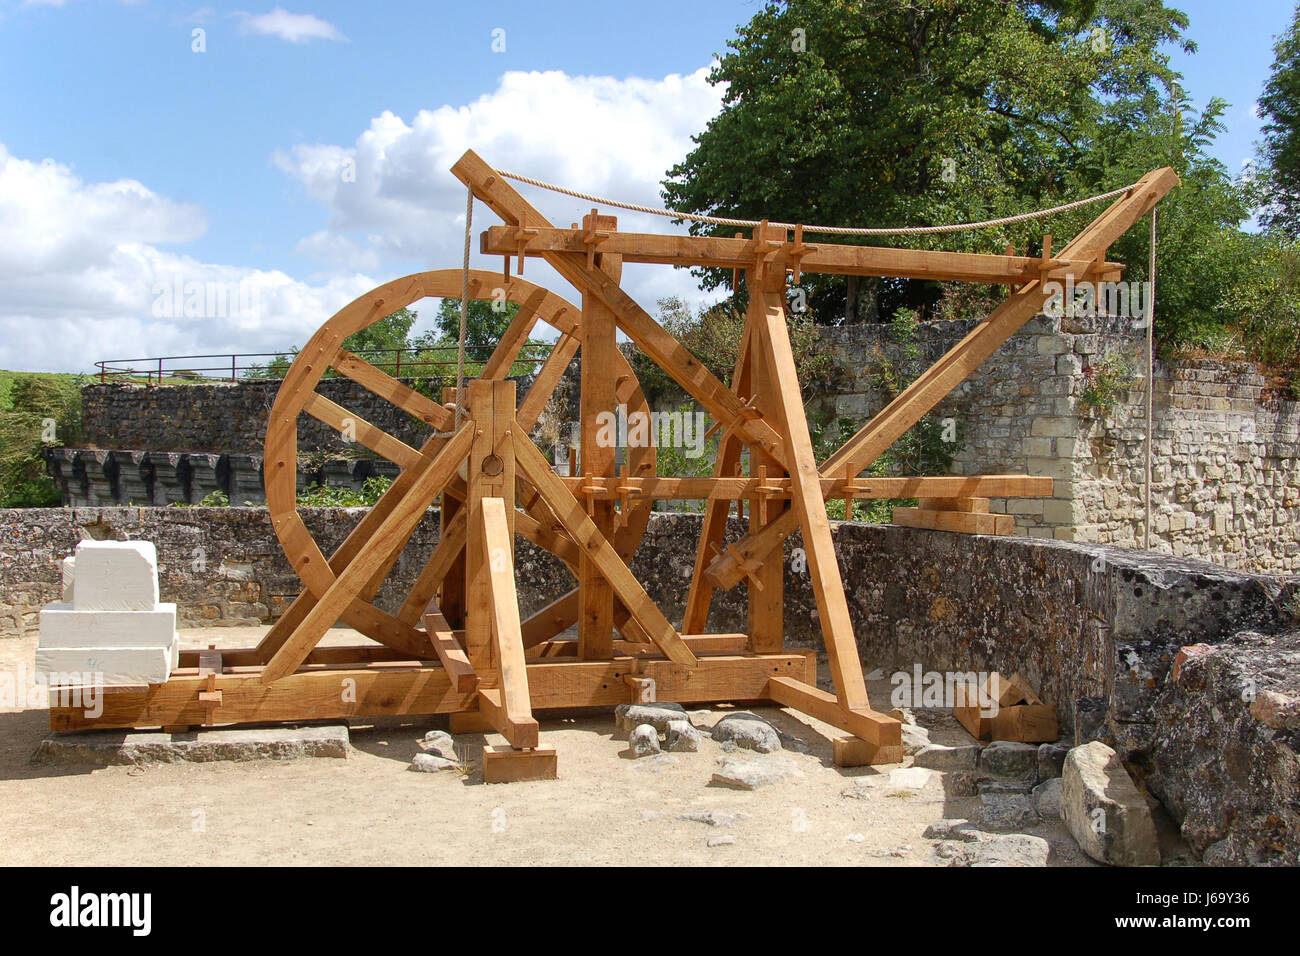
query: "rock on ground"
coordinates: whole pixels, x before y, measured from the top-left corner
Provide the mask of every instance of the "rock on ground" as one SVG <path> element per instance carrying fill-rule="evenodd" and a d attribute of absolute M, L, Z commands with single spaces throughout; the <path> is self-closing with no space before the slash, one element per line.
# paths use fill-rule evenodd
<path fill-rule="evenodd" d="M 727 715 L 712 728 L 712 737 L 719 742 L 731 741 L 739 747 L 766 754 L 781 750 L 782 746 L 779 734 L 774 727 L 760 716 L 746 711 Z"/>
<path fill-rule="evenodd" d="M 931 744 L 928 731 L 914 724 L 904 723 L 901 728 L 902 742 L 905 755 L 914 755 Z"/>
<path fill-rule="evenodd" d="M 1059 818 L 1060 814 L 1061 779 L 1057 777 L 1048 780 L 1036 786 L 1032 792 L 1036 810 L 1042 818 L 1050 820 Z"/>
<path fill-rule="evenodd" d="M 643 757 L 661 753 L 661 749 L 658 732 L 651 724 L 639 724 L 631 732 L 629 738 L 629 747 L 634 757 Z"/>
<path fill-rule="evenodd" d="M 1016 794 L 982 794 L 979 820 L 982 826 L 994 830 L 1018 830 L 1038 822 L 1039 816 L 1030 797 Z"/>
<path fill-rule="evenodd" d="M 1069 751 L 1069 745 L 1062 743 L 1044 743 L 1039 745 L 1037 755 L 1037 779 L 1039 783 L 1061 776 L 1065 758 Z"/>
<path fill-rule="evenodd" d="M 712 781 L 725 786 L 746 790 L 753 790 L 776 783 L 791 776 L 803 776 L 802 772 L 790 761 L 784 758 L 768 757 L 769 758 L 745 760 L 732 758 L 724 758 L 719 761 L 719 769 L 714 772 Z"/>
<path fill-rule="evenodd" d="M 1007 741 L 994 741 L 983 748 L 979 756 L 978 765 L 982 775 L 1024 782 L 1031 786 L 1036 781 L 1038 766 L 1038 745 Z"/>
<path fill-rule="evenodd" d="M 422 752 L 414 756 L 409 769 L 418 772 L 434 772 L 457 769 L 460 765 L 453 759 L 448 759 L 433 753 Z"/>
<path fill-rule="evenodd" d="M 1070 750 L 1065 761 L 1061 785 L 1060 814 L 1070 832 L 1084 852 L 1097 861 L 1120 866 L 1158 866 L 1161 861 L 1156 832 L 1150 809 L 1113 749 L 1098 740 Z"/>
<path fill-rule="evenodd" d="M 942 844 L 935 850 L 938 856 L 951 859 L 950 866 L 983 867 L 993 866 L 1046 867 L 1050 853 L 1050 846 L 1046 840 L 1040 837 L 1026 834 L 1006 834 L 992 837 L 985 841 L 963 844 L 950 842 Z"/>
<path fill-rule="evenodd" d="M 702 738 L 700 732 L 687 720 L 673 720 L 668 723 L 666 734 L 666 749 L 671 752 L 697 752 L 700 748 Z"/>
<path fill-rule="evenodd" d="M 242 761 L 261 759 L 285 760 L 306 757 L 347 757 L 350 740 L 347 725 L 206 729 L 176 734 L 159 731 L 133 731 L 106 733 L 102 731 L 55 732 L 43 739 L 32 759 L 37 764 L 74 764 L 119 765 L 126 764 L 204 762 L 225 760 Z"/>
<path fill-rule="evenodd" d="M 685 821 L 705 823 L 710 826 L 728 826 L 740 820 L 748 818 L 749 814 L 742 811 L 730 811 L 711 809 L 710 810 L 696 811 L 680 814 L 677 818 Z"/>
<path fill-rule="evenodd" d="M 458 756 L 456 752 L 454 738 L 448 732 L 440 730 L 430 730 L 418 744 L 421 750 L 425 753 L 436 755 L 448 760 L 458 761 Z"/>
<path fill-rule="evenodd" d="M 976 842 L 989 837 L 974 824 L 966 820 L 945 818 L 929 825 L 923 833 L 923 838 L 943 841 Z"/>
<path fill-rule="evenodd" d="M 661 734 L 667 734 L 669 721 L 678 720 L 690 721 L 689 715 L 680 704 L 668 702 L 647 704 L 625 704 L 617 706 L 615 712 L 616 725 L 619 736 L 624 740 L 637 725 L 648 724 Z"/>
<path fill-rule="evenodd" d="M 974 771 L 977 765 L 980 749 L 979 745 L 963 745 L 952 747 L 936 744 L 931 744 L 915 754 L 912 766 L 945 772 L 952 771 Z"/>

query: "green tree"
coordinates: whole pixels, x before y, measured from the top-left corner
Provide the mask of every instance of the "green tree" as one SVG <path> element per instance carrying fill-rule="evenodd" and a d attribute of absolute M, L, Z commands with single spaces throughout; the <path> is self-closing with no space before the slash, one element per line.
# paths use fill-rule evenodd
<path fill-rule="evenodd" d="M 404 307 L 367 327 L 348 336 L 343 343 L 343 347 L 354 352 L 362 352 L 370 350 L 382 350 L 405 349 L 411 345 L 408 341 L 410 331 L 418 316 L 412 309 Z"/>
<path fill-rule="evenodd" d="M 790 0 L 769 3 L 738 31 L 710 78 L 727 86 L 723 109 L 695 139 L 696 146 L 664 181 L 666 199 L 677 208 L 729 217 L 857 226 L 927 225 L 994 218 L 1060 202 L 1124 183 L 1103 180 L 1133 143 L 1114 134 L 1168 117 L 1174 103 L 1177 77 L 1159 48 L 1167 42 L 1194 49 L 1183 37 L 1188 18 L 1157 1 L 1121 0 L 1034 2 L 994 0 L 899 3 L 894 0 Z M 943 292 L 935 283 L 809 276 L 810 304 L 819 322 L 856 321 L 889 316 L 899 306 L 930 305 Z M 1038 223 L 995 230 L 928 237 L 831 240 L 996 252 L 1011 244 L 1031 248 L 1053 224 Z M 694 227 L 695 233 L 730 234 L 734 229 Z M 712 287 L 726 278 L 716 269 L 703 278 Z"/>
<path fill-rule="evenodd" d="M 1300 238 L 1300 8 L 1297 8 L 1289 27 L 1277 40 L 1274 48 L 1275 56 L 1270 78 L 1257 104 L 1263 120 L 1264 137 L 1260 151 L 1265 167 L 1266 206 L 1261 217 L 1268 226 L 1293 239 Z"/>

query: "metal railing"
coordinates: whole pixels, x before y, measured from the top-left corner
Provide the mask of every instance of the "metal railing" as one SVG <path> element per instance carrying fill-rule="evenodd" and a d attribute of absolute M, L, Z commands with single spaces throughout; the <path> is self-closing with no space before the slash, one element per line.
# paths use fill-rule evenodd
<path fill-rule="evenodd" d="M 267 352 L 171 356 L 102 360 L 94 363 L 101 383 L 119 382 L 151 386 L 209 381 L 229 381 L 283 378 L 295 356 L 295 352 Z M 421 348 L 356 349 L 353 353 L 395 377 L 437 377 L 447 379 L 454 377 L 458 355 L 456 346 Z M 545 361 L 553 346 L 545 343 L 529 343 L 513 364 L 534 367 Z M 472 374 L 470 366 L 485 363 L 493 348 L 466 346 L 467 374 Z"/>

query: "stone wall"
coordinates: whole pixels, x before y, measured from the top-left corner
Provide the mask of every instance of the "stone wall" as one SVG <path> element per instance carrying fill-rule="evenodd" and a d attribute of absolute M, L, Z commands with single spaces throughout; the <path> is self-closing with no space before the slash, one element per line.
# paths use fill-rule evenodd
<path fill-rule="evenodd" d="M 969 536 L 891 526 L 839 524 L 833 530 L 861 658 L 877 677 L 923 672 L 1020 671 L 1057 710 L 1067 740 L 1103 739 L 1117 747 L 1139 779 L 1147 779 L 1185 829 L 1189 842 L 1211 862 L 1296 862 L 1300 825 L 1294 799 L 1300 704 L 1300 649 L 1292 632 L 1300 618 L 1300 577 L 1252 574 L 1185 558 L 1046 538 Z M 67 508 L 0 511 L 0 634 L 35 626 L 40 606 L 61 593 L 59 562 L 82 537 L 151 540 L 158 546 L 162 600 L 176 602 L 183 625 L 249 624 L 275 620 L 300 588 L 274 537 L 265 508 Z M 654 515 L 631 567 L 670 620 L 681 621 L 701 519 L 698 515 Z M 786 643 L 817 647 L 821 642 L 815 603 L 804 563 L 791 560 L 801 544 L 797 534 L 786 543 Z M 530 614 L 573 586 L 570 576 L 555 559 L 521 541 L 517 561 L 522 611 Z M 428 513 L 377 599 L 381 608 L 396 610 L 437 540 L 436 512 Z M 302 509 L 307 526 L 327 553 L 340 543 L 363 512 L 353 509 Z M 743 586 L 714 596 L 708 627 L 713 632 L 746 630 Z M 1174 661 L 1188 644 L 1223 656 L 1215 671 L 1173 680 Z M 1241 694 L 1246 684 L 1272 693 L 1263 709 Z M 729 537 L 744 533 L 742 522 L 732 520 Z"/>
<path fill-rule="evenodd" d="M 959 474 L 1030 473 L 1055 478 L 1053 498 L 994 501 L 992 510 L 1014 514 L 1018 534 L 1137 547 L 1142 545 L 1145 430 L 1144 332 L 1130 320 L 1105 316 L 1053 318 L 1041 315 L 1024 326 L 936 409 L 937 416 L 952 418 L 962 435 L 953 470 Z M 1300 571 L 1300 403 L 1278 395 L 1253 365 L 1196 359 L 1154 365 L 1151 548 L 1179 556 L 1198 557 L 1236 568 L 1269 571 Z M 821 401 L 833 413 L 863 421 L 884 406 L 884 397 L 875 389 L 876 350 L 896 358 L 901 352 L 882 326 L 855 326 L 823 330 L 849 380 L 837 394 Z M 1132 382 L 1115 407 L 1100 414 L 1083 402 L 1084 372 L 1113 355 L 1129 358 L 1134 368 Z M 974 320 L 923 323 L 918 338 L 927 365 L 933 362 L 975 326 Z"/>
<path fill-rule="evenodd" d="M 83 440 L 87 448 L 109 450 L 145 450 L 163 452 L 260 453 L 263 448 L 267 419 L 280 384 L 279 380 L 252 380 L 243 382 L 154 387 L 120 384 L 95 384 L 83 388 Z M 349 379 L 323 379 L 317 390 L 328 398 L 407 443 L 418 446 L 428 434 L 427 426 Z M 304 415 L 299 420 L 300 451 L 348 451 L 348 444 L 333 429 Z"/>
<path fill-rule="evenodd" d="M 1039 315 L 1016 334 L 936 409 L 938 417 L 951 418 L 961 434 L 953 469 L 957 474 L 1030 473 L 1055 478 L 1054 495 L 1047 499 L 996 500 L 992 510 L 1014 514 L 1017 534 L 1132 546 L 1143 544 L 1143 459 L 1145 447 L 1145 385 L 1141 360 L 1144 332 L 1131 321 L 1104 316 L 1055 319 Z M 1155 364 L 1151 549 L 1249 570 L 1300 571 L 1300 405 L 1269 390 L 1263 376 L 1250 365 L 1194 360 Z M 208 490 L 226 490 L 232 502 L 261 502 L 260 453 L 265 422 L 278 382 L 151 388 L 97 384 L 83 390 L 86 449 L 51 449 L 48 458 L 70 504 L 197 502 Z M 900 350 L 880 324 L 821 329 L 846 376 L 838 391 L 811 403 L 836 416 L 863 422 L 885 404 L 875 385 L 877 350 L 897 358 Z M 372 473 L 386 473 L 325 426 L 302 416 L 299 448 L 320 458 L 342 453 L 362 461 L 310 462 L 300 470 L 300 486 L 313 481 L 356 486 Z M 321 383 L 322 393 L 412 445 L 419 445 L 427 431 L 417 421 L 348 380 L 334 379 Z M 1086 372 L 1114 354 L 1133 360 L 1133 382 L 1116 406 L 1100 415 L 1081 400 Z M 932 363 L 975 326 L 975 320 L 923 323 L 918 334 L 925 365 Z M 557 419 L 576 418 L 576 361 L 557 393 Z"/>

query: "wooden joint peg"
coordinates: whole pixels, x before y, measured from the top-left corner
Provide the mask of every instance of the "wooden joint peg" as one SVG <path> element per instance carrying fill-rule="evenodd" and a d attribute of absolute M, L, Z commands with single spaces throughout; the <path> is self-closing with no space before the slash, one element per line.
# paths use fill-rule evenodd
<path fill-rule="evenodd" d="M 607 217 L 600 217 L 597 209 L 593 208 L 590 213 L 583 219 L 583 233 L 582 240 L 586 249 L 588 269 L 595 269 L 595 256 L 598 246 L 609 239 L 611 235 L 609 230 L 597 227 L 604 224 L 601 220 Z"/>
<path fill-rule="evenodd" d="M 793 243 L 788 247 L 788 255 L 791 261 L 793 284 L 798 285 L 801 279 L 801 259 L 810 253 L 817 251 L 818 246 L 803 244 L 803 224 L 796 224 Z"/>

